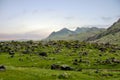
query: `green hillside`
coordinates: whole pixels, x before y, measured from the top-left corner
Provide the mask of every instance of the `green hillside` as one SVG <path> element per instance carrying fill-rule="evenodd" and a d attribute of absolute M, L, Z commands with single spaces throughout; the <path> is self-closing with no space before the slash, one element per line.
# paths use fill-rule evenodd
<path fill-rule="evenodd" d="M 116 33 L 107 35 L 102 37 L 102 38 L 95 40 L 95 42 L 104 43 L 119 44 L 120 46 L 120 32 L 118 32 Z"/>
<path fill-rule="evenodd" d="M 120 19 L 112 25 L 105 31 L 101 33 L 87 39 L 89 41 L 103 43 L 107 43 L 116 44 L 120 44 Z"/>

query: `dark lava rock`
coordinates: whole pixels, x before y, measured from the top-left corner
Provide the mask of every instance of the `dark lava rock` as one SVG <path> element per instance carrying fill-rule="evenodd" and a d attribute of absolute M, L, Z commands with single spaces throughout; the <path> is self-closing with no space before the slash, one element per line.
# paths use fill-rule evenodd
<path fill-rule="evenodd" d="M 0 65 L 0 71 L 2 71 L 6 70 L 6 69 L 4 65 Z"/>

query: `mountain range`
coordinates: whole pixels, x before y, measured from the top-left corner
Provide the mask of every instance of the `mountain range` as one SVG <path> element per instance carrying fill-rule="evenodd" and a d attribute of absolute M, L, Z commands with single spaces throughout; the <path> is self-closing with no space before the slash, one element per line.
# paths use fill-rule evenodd
<path fill-rule="evenodd" d="M 66 28 L 64 28 L 60 30 L 55 32 L 55 31 L 50 34 L 45 40 L 75 40 L 84 41 L 93 42 L 104 43 L 108 43 L 108 42 L 112 44 L 120 44 L 120 18 L 119 20 L 113 23 L 113 25 L 112 25 L 108 28 L 107 29 L 103 28 L 91 27 L 92 28 L 86 27 L 78 27 L 73 31 Z"/>
<path fill-rule="evenodd" d="M 80 27 L 82 28 L 77 27 L 74 31 L 72 31 L 66 28 L 61 29 L 61 30 L 56 32 L 52 32 L 46 39 L 47 40 L 77 40 L 81 41 L 85 40 L 89 37 L 91 37 L 95 35 L 104 31 L 106 30 L 104 28 L 100 28 L 92 27 L 91 28 L 87 27 Z"/>

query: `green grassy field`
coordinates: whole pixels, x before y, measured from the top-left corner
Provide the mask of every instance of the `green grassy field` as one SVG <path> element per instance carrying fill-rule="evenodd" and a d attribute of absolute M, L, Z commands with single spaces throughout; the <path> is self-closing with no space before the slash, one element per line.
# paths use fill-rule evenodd
<path fill-rule="evenodd" d="M 88 43 L 76 41 L 61 41 L 37 42 L 27 41 L 29 42 L 18 42 L 12 41 L 14 42 L 1 42 L 0 45 L 0 64 L 5 66 L 6 68 L 6 70 L 2 71 L 0 71 L 0 80 L 120 80 L 120 47 L 116 45 L 106 44 Z M 66 65 L 72 68 L 72 70 L 66 70 L 56 69 L 52 70 L 51 67 L 52 64 L 56 64 L 62 66 L 62 65 Z M 11 50 L 12 52 L 13 50 L 14 54 L 13 57 L 9 54 Z M 42 52 L 46 53 L 46 56 L 40 55 L 41 51 Z M 22 52 L 26 51 L 27 50 L 26 54 Z"/>

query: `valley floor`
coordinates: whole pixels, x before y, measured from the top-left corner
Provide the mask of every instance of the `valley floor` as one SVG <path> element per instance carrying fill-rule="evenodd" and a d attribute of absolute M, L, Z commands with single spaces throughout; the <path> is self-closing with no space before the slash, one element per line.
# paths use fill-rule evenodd
<path fill-rule="evenodd" d="M 43 44 L 42 42 L 1 42 L 0 45 L 0 66 L 3 65 L 5 68 L 3 71 L 1 68 L 3 67 L 0 67 L 0 75 L 0 80 L 120 80 L 120 47 L 116 45 L 105 44 L 89 43 L 74 41 L 68 42 L 64 41 L 60 41 L 56 42 L 57 41 L 51 41 L 53 42 L 48 42 Z"/>

